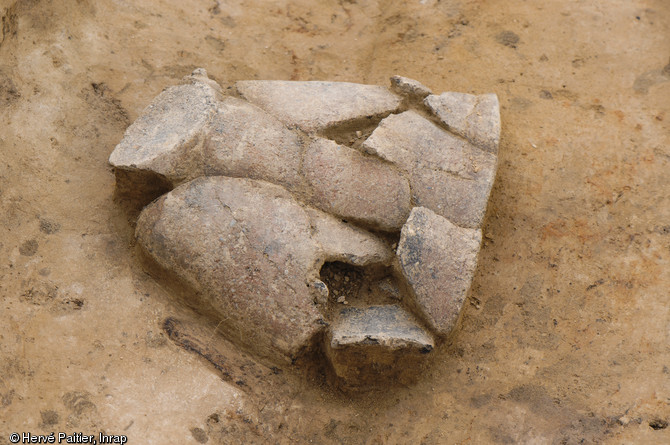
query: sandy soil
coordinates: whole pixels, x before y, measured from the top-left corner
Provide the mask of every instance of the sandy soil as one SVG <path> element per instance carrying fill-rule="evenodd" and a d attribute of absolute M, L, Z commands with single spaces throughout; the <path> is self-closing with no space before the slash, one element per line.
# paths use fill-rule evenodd
<path fill-rule="evenodd" d="M 123 434 L 135 444 L 238 443 L 399 444 L 514 443 L 670 443 L 670 277 L 670 3 L 664 0 L 448 1 L 298 0 L 273 2 L 145 0 L 1 0 L 0 57 L 0 444 L 9 443 L 9 432 Z M 474 285 L 457 334 L 439 350 L 419 384 L 359 395 L 341 394 L 290 369 L 270 369 L 240 354 L 205 325 L 200 340 L 209 360 L 176 345 L 161 328 L 166 317 L 191 318 L 139 265 L 133 246 L 133 213 L 114 196 L 115 180 L 106 160 L 127 127 L 155 95 L 199 66 L 224 86 L 241 79 L 342 80 L 385 85 L 393 73 L 415 78 L 437 91 L 496 92 L 501 100 L 503 125 L 499 171 L 484 230 L 486 236 Z"/>

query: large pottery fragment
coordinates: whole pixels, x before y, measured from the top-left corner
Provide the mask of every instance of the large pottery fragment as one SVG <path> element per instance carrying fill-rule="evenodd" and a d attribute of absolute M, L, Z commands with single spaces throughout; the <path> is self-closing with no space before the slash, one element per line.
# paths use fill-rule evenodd
<path fill-rule="evenodd" d="M 437 344 L 454 330 L 474 277 L 487 203 L 496 173 L 500 120 L 496 95 L 435 94 L 415 80 L 394 75 L 390 87 L 335 82 L 239 81 L 227 96 L 200 68 L 178 85 L 164 90 L 130 127 L 110 157 L 121 195 L 140 200 L 142 205 L 161 195 L 142 210 L 136 224 L 136 237 L 149 271 L 202 314 L 216 321 L 225 337 L 264 361 L 287 364 L 322 353 L 339 385 L 358 389 L 390 381 L 409 383 L 416 379 Z"/>
<path fill-rule="evenodd" d="M 330 360 L 337 375 L 355 386 L 365 386 L 374 383 L 380 374 L 397 382 L 406 383 L 415 380 L 416 369 L 427 357 L 434 347 L 434 339 L 409 313 L 395 305 L 373 306 L 361 309 L 353 307 L 342 309 L 333 323 L 326 341 L 326 353 Z"/>
<path fill-rule="evenodd" d="M 468 292 L 476 267 L 478 254 L 481 242 L 481 230 L 458 227 L 429 209 L 421 207 L 415 207 L 403 228 L 397 252 L 402 272 L 414 292 L 415 302 L 429 321 L 431 327 L 440 334 L 448 334 L 455 325 Z"/>
<path fill-rule="evenodd" d="M 358 222 L 362 224 L 389 231 L 400 228 L 409 214 L 411 208 L 409 183 L 398 171 L 378 159 L 366 157 L 354 149 L 340 145 L 330 140 L 318 138 L 313 141 L 304 157 L 303 170 L 313 194 L 311 201 L 315 206 L 346 219 Z"/>
<path fill-rule="evenodd" d="M 427 96 L 424 101 L 426 105 L 446 126 L 449 130 L 468 139 L 472 143 L 489 152 L 497 154 L 500 134 L 500 125 L 499 102 L 496 94 L 487 94 L 476 96 L 462 93 L 448 92 L 438 96 L 432 95 Z"/>
<path fill-rule="evenodd" d="M 199 173 L 197 167 L 200 162 L 202 148 L 211 118 L 216 114 L 221 99 L 220 88 L 201 76 L 201 70 L 186 79 L 186 83 L 166 89 L 146 108 L 138 118 L 126 131 L 122 140 L 111 154 L 109 162 L 118 171 L 128 171 L 139 177 L 143 173 L 153 174 L 166 178 L 173 185 Z"/>
<path fill-rule="evenodd" d="M 210 306 L 233 341 L 255 349 L 260 355 L 291 359 L 321 327 L 318 321 L 322 317 L 314 304 L 307 285 L 318 278 L 315 273 L 322 254 L 320 246 L 310 238 L 310 217 L 285 189 L 275 185 L 252 180 L 218 176 L 199 178 L 176 188 L 145 208 L 138 221 L 136 235 L 140 246 L 165 269 L 172 271 L 194 291 L 195 303 Z"/>
<path fill-rule="evenodd" d="M 363 145 L 367 152 L 393 163 L 403 170 L 409 179 L 412 190 L 412 198 L 415 205 L 427 207 L 458 225 L 474 228 L 481 226 L 484 216 L 489 195 L 495 175 L 497 159 L 495 155 L 481 150 L 467 141 L 454 135 L 411 110 L 402 113 L 392 115 L 383 120 Z"/>
<path fill-rule="evenodd" d="M 385 87 L 342 82 L 332 82 L 310 81 L 306 82 L 288 81 L 264 81 L 239 81 L 235 85 L 242 97 L 273 114 L 288 125 L 295 125 L 307 132 L 321 131 L 333 126 L 368 118 L 380 118 L 398 110 L 401 104 L 401 98 L 393 94 Z"/>

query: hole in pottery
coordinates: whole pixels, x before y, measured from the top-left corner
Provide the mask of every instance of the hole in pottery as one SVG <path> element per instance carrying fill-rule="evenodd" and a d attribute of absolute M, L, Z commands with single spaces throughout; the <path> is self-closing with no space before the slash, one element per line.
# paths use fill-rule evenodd
<path fill-rule="evenodd" d="M 665 420 L 661 419 L 655 419 L 651 421 L 650 420 L 649 425 L 650 427 L 655 430 L 659 430 L 667 428 L 669 424 L 669 422 Z"/>

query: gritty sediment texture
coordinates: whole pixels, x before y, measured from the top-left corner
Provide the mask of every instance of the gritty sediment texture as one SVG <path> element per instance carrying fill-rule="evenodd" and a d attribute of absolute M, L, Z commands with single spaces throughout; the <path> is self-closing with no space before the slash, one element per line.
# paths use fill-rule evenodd
<path fill-rule="evenodd" d="M 253 444 L 295 443 L 344 444 L 670 444 L 669 338 L 670 280 L 670 174 L 670 78 L 668 46 L 670 2 L 663 0 L 616 0 L 607 3 L 572 0 L 556 2 L 410 1 L 400 2 L 291 0 L 287 2 L 161 1 L 11 0 L 1 2 L 0 65 L 0 256 L 0 444 L 14 431 L 48 435 L 53 431 L 124 434 L 130 444 L 198 443 Z M 286 366 L 264 367 L 172 299 L 164 284 L 141 271 L 133 249 L 134 216 L 116 196 L 115 178 L 105 161 L 126 130 L 158 94 L 203 64 L 226 91 L 230 80 L 255 79 L 333 80 L 385 85 L 391 73 L 418 79 L 437 94 L 450 90 L 475 94 L 497 92 L 502 120 L 499 167 L 482 231 L 485 235 L 471 292 L 454 337 L 430 354 L 430 366 L 413 386 L 386 385 L 363 396 L 341 396 Z M 169 316 L 200 329 L 176 345 L 161 328 Z M 188 349 L 210 348 L 211 364 Z M 42 219 L 61 225 L 58 231 L 43 229 Z"/>
<path fill-rule="evenodd" d="M 277 362 L 292 362 L 308 351 L 325 332 L 325 352 L 340 383 L 349 388 L 360 388 L 389 379 L 404 382 L 412 381 L 438 337 L 447 335 L 454 327 L 473 278 L 481 237 L 480 230 L 497 165 L 497 100 L 495 96 L 435 95 L 418 81 L 398 76 L 391 78 L 391 88 L 335 82 L 241 81 L 235 87 L 242 98 L 221 95 L 221 89 L 200 68 L 178 85 L 160 94 L 130 128 L 110 158 L 119 178 L 141 190 L 153 182 L 167 189 L 180 185 L 144 208 L 137 223 L 136 238 L 144 253 L 180 286 L 179 293 L 202 312 L 219 322 L 224 336 L 260 357 Z M 355 134 L 362 143 L 356 148 L 339 144 L 338 132 Z M 445 126 L 425 118 L 424 101 Z M 382 121 L 364 137 L 361 129 Z M 493 119 L 482 123 L 481 116 Z"/>

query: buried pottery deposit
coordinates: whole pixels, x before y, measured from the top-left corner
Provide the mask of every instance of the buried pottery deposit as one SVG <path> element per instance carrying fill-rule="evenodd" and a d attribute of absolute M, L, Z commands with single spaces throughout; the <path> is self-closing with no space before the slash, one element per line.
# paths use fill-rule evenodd
<path fill-rule="evenodd" d="M 362 388 L 384 379 L 411 382 L 436 344 L 454 329 L 474 275 L 481 242 L 481 227 L 496 171 L 500 124 L 497 96 L 450 93 L 436 95 L 415 80 L 394 76 L 390 88 L 341 82 L 289 81 L 240 81 L 225 92 L 199 68 L 180 85 L 164 90 L 129 128 L 110 157 L 119 191 L 150 203 L 141 211 L 135 231 L 139 247 L 162 277 L 179 284 L 179 295 L 198 311 L 218 321 L 222 335 L 258 358 L 275 364 L 290 363 L 315 350 L 327 360 L 342 385 Z"/>

